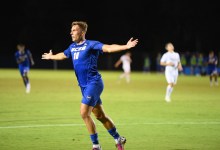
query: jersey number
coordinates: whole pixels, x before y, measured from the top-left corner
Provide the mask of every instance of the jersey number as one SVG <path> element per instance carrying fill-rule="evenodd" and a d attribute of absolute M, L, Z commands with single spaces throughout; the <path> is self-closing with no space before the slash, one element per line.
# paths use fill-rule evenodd
<path fill-rule="evenodd" d="M 78 59 L 79 57 L 79 53 L 81 52 L 75 52 L 74 55 L 74 60 Z"/>

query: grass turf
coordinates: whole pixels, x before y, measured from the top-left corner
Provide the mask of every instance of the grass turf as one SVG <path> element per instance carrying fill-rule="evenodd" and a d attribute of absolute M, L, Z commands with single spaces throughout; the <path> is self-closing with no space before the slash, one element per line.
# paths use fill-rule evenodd
<path fill-rule="evenodd" d="M 103 104 L 105 111 L 114 121 L 120 134 L 127 138 L 127 142 L 125 146 L 126 150 L 133 150 L 138 149 L 149 150 L 220 150 L 220 87 L 210 87 L 208 77 L 185 76 L 179 75 L 178 83 L 174 89 L 171 103 L 166 103 L 164 99 L 166 84 L 165 78 L 163 74 L 145 74 L 141 72 L 132 72 L 131 77 L 131 83 L 127 84 L 123 79 L 120 84 L 116 82 L 121 72 L 100 71 L 103 78 L 105 87 L 102 96 Z M 32 69 L 29 74 L 31 85 L 31 94 L 26 94 L 20 75 L 17 69 L 0 69 L 0 150 L 46 150 L 86 150 L 91 149 L 91 142 L 86 128 L 79 114 L 79 110 L 81 95 L 73 70 L 36 70 Z M 114 141 L 99 122 L 95 121 L 97 125 L 97 130 L 99 134 L 99 140 L 104 150 L 115 150 Z"/>

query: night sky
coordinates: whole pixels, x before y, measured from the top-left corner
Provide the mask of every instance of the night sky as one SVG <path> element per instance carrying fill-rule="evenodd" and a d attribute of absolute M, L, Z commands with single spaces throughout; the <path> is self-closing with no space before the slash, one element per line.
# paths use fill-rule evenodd
<path fill-rule="evenodd" d="M 16 63 L 14 59 L 14 54 L 16 50 L 16 45 L 19 41 L 25 43 L 32 52 L 36 63 L 35 68 L 49 68 L 51 64 L 41 60 L 41 54 L 53 49 L 54 53 L 65 50 L 71 43 L 70 32 L 71 22 L 78 20 L 86 21 L 89 25 L 86 37 L 88 39 L 100 41 L 107 44 L 125 44 L 130 37 L 138 38 L 139 42 L 138 46 L 132 49 L 133 54 L 133 58 L 137 60 L 135 66 L 139 70 L 143 54 L 149 54 L 153 60 L 158 52 L 165 53 L 164 46 L 166 42 L 173 42 L 177 52 L 202 52 L 206 54 L 210 50 L 219 51 L 220 47 L 220 7 L 216 2 L 210 1 L 166 0 L 128 1 L 121 2 L 119 1 L 101 1 L 103 2 L 89 1 L 57 0 L 53 1 L 29 0 L 23 0 L 21 1 L 6 1 L 5 4 L 1 4 L 2 9 L 0 10 L 1 16 L 1 22 L 0 67 L 17 67 Z M 105 54 L 99 59 L 105 63 L 101 63 L 100 68 L 105 68 L 107 64 L 110 70 L 112 64 L 122 53 L 116 54 Z M 60 63 L 61 68 L 72 67 L 68 60 Z M 109 60 L 106 62 L 105 58 Z"/>

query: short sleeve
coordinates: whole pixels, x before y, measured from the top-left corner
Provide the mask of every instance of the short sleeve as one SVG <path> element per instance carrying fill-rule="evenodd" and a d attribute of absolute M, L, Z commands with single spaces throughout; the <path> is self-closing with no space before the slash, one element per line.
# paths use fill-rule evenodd
<path fill-rule="evenodd" d="M 121 56 L 120 59 L 122 62 L 124 60 L 124 56 Z"/>
<path fill-rule="evenodd" d="M 161 59 L 160 62 L 166 62 L 167 60 L 166 55 L 164 54 Z"/>
<path fill-rule="evenodd" d="M 17 51 L 15 54 L 15 58 L 17 61 L 18 57 L 19 57 Z"/>
<path fill-rule="evenodd" d="M 98 41 L 94 41 L 94 45 L 93 43 L 92 48 L 93 50 L 97 50 L 102 51 L 102 48 L 104 44 Z"/>
<path fill-rule="evenodd" d="M 178 60 L 179 63 L 180 61 L 180 56 L 177 52 Z"/>
<path fill-rule="evenodd" d="M 72 57 L 71 56 L 71 52 L 70 47 L 68 49 L 64 50 L 64 55 L 68 58 Z"/>
<path fill-rule="evenodd" d="M 31 54 L 30 50 L 27 50 L 26 52 L 28 55 L 29 57 Z"/>

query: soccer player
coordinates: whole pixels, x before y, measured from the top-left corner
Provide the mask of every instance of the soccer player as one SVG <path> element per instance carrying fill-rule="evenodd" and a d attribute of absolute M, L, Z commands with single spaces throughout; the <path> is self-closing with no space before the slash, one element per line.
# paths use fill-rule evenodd
<path fill-rule="evenodd" d="M 30 69 L 30 64 L 33 65 L 34 65 L 34 61 L 31 53 L 30 50 L 26 49 L 24 44 L 20 43 L 21 44 L 17 44 L 17 50 L 15 54 L 16 61 L 18 65 L 19 70 L 21 75 L 26 89 L 26 93 L 30 93 L 31 87 L 31 85 L 28 77 L 28 73 Z"/>
<path fill-rule="evenodd" d="M 92 112 L 95 116 L 103 125 L 108 131 L 110 135 L 115 139 L 117 150 L 124 150 L 124 146 L 126 139 L 120 135 L 116 129 L 116 127 L 111 119 L 107 115 L 104 110 L 100 96 L 103 90 L 103 83 L 102 78 L 97 69 L 97 64 L 98 56 L 104 52 L 108 52 L 108 53 L 126 50 L 135 47 L 138 42 L 138 39 L 133 40 L 132 38 L 124 45 L 113 44 L 109 45 L 110 44 L 104 44 L 98 41 L 91 40 L 87 40 L 85 37 L 87 30 L 88 26 L 86 22 L 82 21 L 73 21 L 72 24 L 70 33 L 72 38 L 73 43 L 63 52 L 58 53 L 54 55 L 50 49 L 50 53 L 45 53 L 42 55 L 42 59 L 51 60 L 61 60 L 72 57 L 75 74 L 77 78 L 79 85 L 81 89 L 82 97 L 80 109 L 81 116 L 85 123 L 87 128 L 90 135 L 91 140 L 93 144 L 93 150 L 101 150 L 101 146 L 100 146 L 98 138 L 98 134 L 96 130 L 96 126 L 91 116 Z"/>
<path fill-rule="evenodd" d="M 125 54 L 121 56 L 119 60 L 116 62 L 114 66 L 116 67 L 114 68 L 118 68 L 121 63 L 122 65 L 123 72 L 119 77 L 120 80 L 125 77 L 127 83 L 131 82 L 130 81 L 130 76 L 131 68 L 130 66 L 132 61 L 131 56 L 131 52 L 126 52 Z"/>
<path fill-rule="evenodd" d="M 217 56 L 214 55 L 214 51 L 210 51 L 209 54 L 209 55 L 206 62 L 208 66 L 207 67 L 207 71 L 209 76 L 210 82 L 210 86 L 213 86 L 213 77 L 215 81 L 215 85 L 218 86 L 218 73 L 217 66 L 218 60 Z"/>
<path fill-rule="evenodd" d="M 168 85 L 166 89 L 166 93 L 165 100 L 166 102 L 170 102 L 171 100 L 171 94 L 173 90 L 174 86 L 177 82 L 178 75 L 178 71 L 182 71 L 182 65 L 181 65 L 179 53 L 175 52 L 174 51 L 174 47 L 172 43 L 168 43 L 165 45 L 165 49 L 168 51 L 165 53 L 164 53 L 160 61 L 160 64 L 163 66 L 165 66 L 165 75 Z"/>

